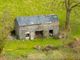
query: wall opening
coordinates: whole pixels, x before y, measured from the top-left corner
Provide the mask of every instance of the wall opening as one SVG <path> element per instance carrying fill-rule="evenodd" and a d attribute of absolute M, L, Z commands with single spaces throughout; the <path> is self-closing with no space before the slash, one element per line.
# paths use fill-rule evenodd
<path fill-rule="evenodd" d="M 53 34 L 53 30 L 49 30 L 49 36 L 51 36 L 52 38 Z"/>
<path fill-rule="evenodd" d="M 26 33 L 25 34 L 25 39 L 30 39 L 30 33 L 28 32 Z"/>
<path fill-rule="evenodd" d="M 35 31 L 35 38 L 42 38 L 43 36 L 43 31 Z"/>
<path fill-rule="evenodd" d="M 18 38 L 18 36 L 15 30 L 11 30 L 13 31 L 10 31 L 9 37 L 10 39 L 14 39 Z"/>

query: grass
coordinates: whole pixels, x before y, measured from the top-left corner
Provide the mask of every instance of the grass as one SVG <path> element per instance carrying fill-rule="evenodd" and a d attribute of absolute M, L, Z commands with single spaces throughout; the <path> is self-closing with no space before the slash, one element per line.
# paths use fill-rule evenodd
<path fill-rule="evenodd" d="M 9 54 L 18 56 L 21 55 L 27 54 L 31 52 L 34 52 L 36 50 L 32 48 L 35 47 L 33 46 L 39 45 L 43 47 L 47 45 L 52 45 L 56 47 L 62 46 L 63 44 L 62 40 L 56 40 L 52 38 L 47 38 L 49 39 L 36 39 L 33 41 L 20 40 L 16 40 L 8 41 L 7 42 L 4 49 L 5 54 Z M 56 44 L 56 42 L 57 42 L 57 43 Z"/>
<path fill-rule="evenodd" d="M 64 60 L 65 59 L 72 60 L 79 59 L 80 58 L 79 55 L 78 57 L 79 53 L 78 54 L 73 52 L 73 50 L 69 48 L 65 48 L 61 46 L 63 46 L 67 43 L 72 42 L 70 41 L 72 40 L 67 40 L 67 41 L 63 39 L 64 40 L 50 38 L 46 38 L 44 39 L 35 39 L 34 41 L 28 40 L 8 40 L 6 43 L 3 53 L 4 54 L 6 59 L 10 60 L 14 59 L 15 60 L 18 58 L 22 60 L 28 60 L 26 59 L 30 60 L 29 59 L 31 60 L 35 59 L 33 60 L 37 59 L 36 60 L 42 59 L 41 60 L 45 59 L 46 60 L 58 60 L 56 59 L 60 60 L 58 59 Z M 56 47 L 58 47 L 60 48 L 56 50 L 50 51 L 47 55 L 45 54 L 46 52 L 39 51 L 35 49 L 32 48 L 36 45 L 41 45 L 39 46 L 45 47 L 47 45 L 52 45 Z M 64 43 L 65 41 L 66 43 Z"/>

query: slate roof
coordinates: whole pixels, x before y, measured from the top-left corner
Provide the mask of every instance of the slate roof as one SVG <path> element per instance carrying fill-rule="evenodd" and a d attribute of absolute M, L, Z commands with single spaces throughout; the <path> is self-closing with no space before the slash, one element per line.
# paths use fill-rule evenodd
<path fill-rule="evenodd" d="M 16 20 L 19 26 L 29 25 L 38 24 L 50 23 L 56 21 L 58 21 L 58 17 L 55 15 L 47 15 L 43 16 L 45 15 L 41 15 L 39 16 L 20 16 L 16 18 Z"/>

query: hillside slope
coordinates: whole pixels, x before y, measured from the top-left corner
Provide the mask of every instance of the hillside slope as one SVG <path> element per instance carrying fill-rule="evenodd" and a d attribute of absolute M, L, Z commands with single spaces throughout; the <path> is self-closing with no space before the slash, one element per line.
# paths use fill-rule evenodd
<path fill-rule="evenodd" d="M 65 13 L 64 9 L 62 9 L 58 7 L 56 7 L 58 8 L 53 11 L 51 10 L 53 6 L 54 7 L 57 6 L 57 2 L 56 4 L 51 6 L 52 5 L 48 6 L 47 7 L 48 3 L 49 3 L 54 0 L 15 0 L 17 1 L 11 0 L 5 0 L 7 1 L 3 0 L 0 0 L 0 18 L 2 18 L 6 13 L 9 17 L 9 20 L 7 20 L 11 22 L 9 23 L 13 23 L 11 25 L 13 26 L 14 25 L 14 21 L 17 16 L 24 16 L 37 15 L 51 14 L 55 14 L 59 16 L 60 26 L 63 26 L 65 19 Z M 74 35 L 80 35 L 80 30 L 79 25 L 80 27 L 80 20 L 79 22 L 80 17 L 77 16 L 77 13 L 76 15 L 76 17 L 73 13 L 72 11 L 71 25 L 72 29 Z M 80 9 L 77 10 L 80 11 Z M 76 12 L 78 13 L 80 12 Z"/>

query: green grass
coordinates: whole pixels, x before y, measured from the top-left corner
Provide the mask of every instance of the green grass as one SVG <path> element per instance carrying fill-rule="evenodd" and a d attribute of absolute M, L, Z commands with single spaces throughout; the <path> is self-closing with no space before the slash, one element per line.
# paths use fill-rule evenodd
<path fill-rule="evenodd" d="M 5 54 L 14 55 L 15 56 L 16 54 L 16 56 L 28 54 L 28 53 L 33 52 L 36 50 L 32 48 L 35 47 L 33 46 L 39 45 L 43 47 L 45 47 L 47 45 L 52 45 L 56 47 L 62 46 L 63 44 L 62 40 L 56 40 L 52 38 L 47 38 L 49 39 L 36 39 L 33 41 L 28 41 L 24 40 L 23 42 L 23 40 L 19 40 L 7 41 L 7 42 L 4 49 Z"/>

